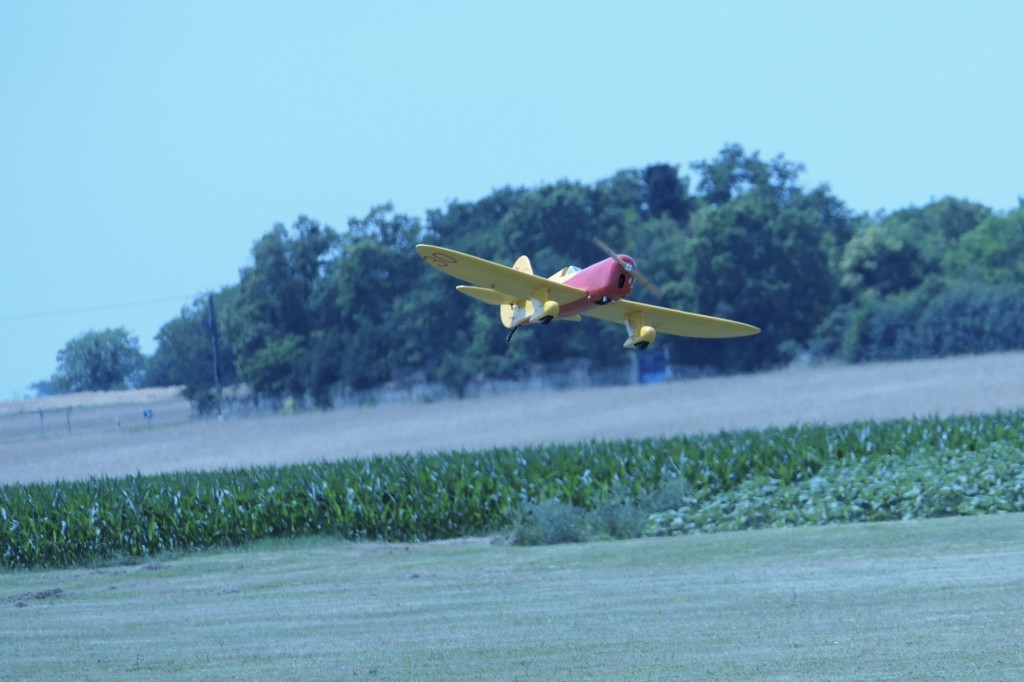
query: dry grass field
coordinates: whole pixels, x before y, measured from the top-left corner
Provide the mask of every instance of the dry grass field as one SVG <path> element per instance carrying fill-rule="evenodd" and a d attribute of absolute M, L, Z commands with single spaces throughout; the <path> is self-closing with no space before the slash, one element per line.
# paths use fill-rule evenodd
<path fill-rule="evenodd" d="M 83 392 L 73 394 L 52 396 L 16 401 L 0 402 L 0 416 L 15 415 L 25 413 L 37 413 L 40 409 L 50 412 L 57 412 L 69 407 L 73 409 L 126 406 L 143 406 L 139 409 L 151 404 L 177 400 L 180 391 L 177 387 L 159 387 L 135 390 Z"/>
<path fill-rule="evenodd" d="M 1024 408 L 1024 352 L 918 361 L 789 369 L 758 374 L 677 381 L 664 384 L 521 393 L 423 404 L 393 404 L 296 414 L 214 420 L 190 420 L 189 405 L 172 390 L 60 397 L 39 401 L 0 404 L 0 484 L 180 470 L 197 470 L 407 453 L 690 433 L 807 423 L 838 423 L 864 419 L 988 412 Z M 155 414 L 150 426 L 141 414 L 148 407 Z M 73 403 L 69 436 L 66 409 L 69 399 Z M 42 426 L 37 410 L 46 410 Z"/>

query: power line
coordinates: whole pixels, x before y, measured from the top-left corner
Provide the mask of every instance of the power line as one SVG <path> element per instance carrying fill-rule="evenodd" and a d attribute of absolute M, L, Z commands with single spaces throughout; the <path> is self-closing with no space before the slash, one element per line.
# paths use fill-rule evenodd
<path fill-rule="evenodd" d="M 46 311 L 0 316 L 0 321 L 13 321 L 33 319 L 47 317 L 53 317 L 84 313 L 113 310 L 151 305 L 195 298 L 196 294 L 184 296 L 178 296 L 123 303 L 109 304 L 82 308 Z"/>

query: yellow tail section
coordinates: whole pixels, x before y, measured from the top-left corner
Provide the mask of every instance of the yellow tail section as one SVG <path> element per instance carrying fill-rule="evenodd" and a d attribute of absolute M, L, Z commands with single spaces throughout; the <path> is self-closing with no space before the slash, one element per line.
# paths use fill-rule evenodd
<path fill-rule="evenodd" d="M 500 316 L 503 326 L 507 328 L 511 328 L 515 326 L 524 319 L 528 319 L 533 313 L 533 304 L 529 301 L 521 301 L 517 304 L 502 304 L 500 307 Z M 532 266 L 529 259 L 526 255 L 522 255 L 516 261 L 513 266 L 514 270 L 529 274 L 533 274 Z"/>
<path fill-rule="evenodd" d="M 513 269 L 520 272 L 524 272 L 528 274 L 533 274 L 532 266 L 529 259 L 526 255 L 521 255 L 516 261 L 513 266 Z"/>

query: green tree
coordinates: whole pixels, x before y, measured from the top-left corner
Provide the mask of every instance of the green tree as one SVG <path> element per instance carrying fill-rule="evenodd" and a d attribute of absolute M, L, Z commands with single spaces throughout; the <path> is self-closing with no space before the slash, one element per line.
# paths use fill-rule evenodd
<path fill-rule="evenodd" d="M 236 357 L 236 368 L 240 379 L 248 383 L 257 395 L 279 397 L 288 394 L 301 399 L 307 392 L 311 369 L 311 348 L 319 338 L 313 304 L 316 292 L 328 268 L 337 256 L 339 237 L 334 230 L 301 215 L 290 231 L 278 223 L 252 247 L 253 265 L 242 269 L 236 300 L 225 311 L 225 328 Z"/>
<path fill-rule="evenodd" d="M 1020 215 L 997 216 L 979 204 L 947 197 L 923 207 L 904 208 L 863 227 L 845 246 L 838 267 L 846 302 L 820 325 L 812 345 L 823 356 L 839 356 L 852 362 L 943 355 L 1010 347 L 1005 340 L 1014 336 L 1015 303 L 1013 283 L 1024 281 L 1024 248 L 1020 236 Z"/>
<path fill-rule="evenodd" d="M 134 388 L 140 385 L 144 375 L 145 358 L 140 349 L 138 338 L 122 327 L 97 331 L 89 331 L 71 340 L 57 354 L 57 371 L 52 380 L 52 385 L 57 392 L 64 393 L 87 391 L 101 391 Z"/>
<path fill-rule="evenodd" d="M 1024 207 L 1004 216 L 990 215 L 974 228 L 964 232 L 943 259 L 942 265 L 944 273 L 951 279 L 961 279 L 995 284 L 1024 282 Z"/>
<path fill-rule="evenodd" d="M 922 285 L 911 291 L 882 297 L 876 290 L 867 290 L 854 305 L 844 307 L 841 313 L 830 317 L 831 328 L 818 330 L 823 349 L 850 362 L 878 361 L 1012 350 L 1024 347 L 1024 284 L 992 284 L 968 281 L 945 281 L 937 276 L 930 276 Z"/>
<path fill-rule="evenodd" d="M 882 225 L 886 232 L 912 246 L 918 252 L 924 273 L 939 273 L 944 258 L 950 249 L 954 248 L 960 237 L 977 226 L 991 215 L 991 210 L 985 206 L 964 200 L 947 197 L 920 208 L 912 207 L 896 211 L 882 221 Z"/>
<path fill-rule="evenodd" d="M 523 253 L 529 255 L 535 271 L 547 276 L 594 249 L 591 239 L 596 233 L 591 192 L 586 186 L 575 182 L 562 181 L 519 194 L 495 228 L 504 240 L 504 252 L 511 261 Z"/>
<path fill-rule="evenodd" d="M 685 345 L 691 361 L 733 371 L 747 370 L 771 365 L 788 359 L 797 348 L 807 345 L 813 333 L 838 300 L 836 284 L 831 265 L 835 226 L 822 221 L 821 201 L 824 191 L 808 195 L 795 183 L 801 167 L 778 158 L 766 164 L 755 155 L 745 156 L 737 145 L 727 146 L 715 162 L 694 165 L 705 174 L 700 185 L 707 193 L 708 206 L 693 217 L 693 237 L 687 245 L 687 270 L 694 274 L 694 295 L 690 308 L 696 312 L 741 320 L 762 327 L 760 335 L 739 340 L 714 342 L 690 342 Z"/>
<path fill-rule="evenodd" d="M 507 239 L 497 227 L 521 195 L 525 194 L 528 190 L 506 187 L 494 190 L 491 194 L 476 202 L 451 202 L 445 210 L 431 210 L 427 212 L 425 239 L 433 243 L 490 259 L 508 259 L 517 250 L 516 245 L 509 245 Z"/>
<path fill-rule="evenodd" d="M 1021 282 L 992 284 L 964 281 L 951 282 L 947 290 L 929 299 L 924 306 L 917 328 L 918 332 L 916 338 L 924 351 L 917 355 L 937 356 L 970 353 L 986 353 L 1024 348 L 1024 286 Z"/>
<path fill-rule="evenodd" d="M 52 378 L 47 380 L 41 380 L 30 385 L 30 386 L 36 393 L 37 397 L 43 397 L 55 395 L 57 392 L 53 385 L 53 381 Z"/>
<path fill-rule="evenodd" d="M 183 307 L 178 317 L 164 324 L 156 335 L 157 349 L 147 363 L 146 386 L 182 386 L 184 395 L 199 413 L 208 413 L 217 410 L 217 379 L 221 386 L 237 383 L 232 348 L 224 332 L 224 324 L 218 318 L 218 351 L 217 374 L 215 378 L 212 327 L 208 295 L 196 298 L 191 305 Z M 224 311 L 237 290 L 229 287 L 214 297 L 215 310 Z"/>
<path fill-rule="evenodd" d="M 407 331 L 400 339 L 404 346 L 414 346 L 409 356 L 427 358 L 421 366 L 427 379 L 441 382 L 461 395 L 470 381 L 485 377 L 512 377 L 528 362 L 526 351 L 531 345 L 529 335 L 518 335 L 512 344 L 505 344 L 505 333 L 494 307 L 472 301 L 455 291 L 456 282 L 417 260 L 413 288 L 398 300 L 396 309 Z M 507 214 L 530 193 L 524 189 L 501 188 L 475 203 L 451 203 L 445 211 L 428 211 L 424 240 L 509 265 L 521 254 L 528 252 L 501 227 Z"/>
<path fill-rule="evenodd" d="M 270 396 L 281 396 L 287 394 L 299 398 L 306 393 L 301 374 L 305 367 L 307 347 L 305 339 L 297 334 L 287 334 L 283 336 L 275 336 L 267 339 L 246 358 L 245 368 L 248 382 L 262 394 Z"/>
<path fill-rule="evenodd" d="M 651 191 L 640 171 L 634 170 L 622 170 L 609 178 L 597 182 L 591 194 L 593 207 L 592 209 L 595 234 L 614 248 L 626 249 L 627 237 L 641 221 L 651 218 Z M 587 253 L 592 253 L 595 258 L 600 254 L 596 250 L 588 249 Z M 583 266 L 584 254 L 577 254 Z"/>
<path fill-rule="evenodd" d="M 702 175 L 698 187 L 698 191 L 706 202 L 714 206 L 722 206 L 752 187 L 750 168 L 752 163 L 760 163 L 756 156 L 748 158 L 739 144 L 728 144 L 721 150 L 718 157 L 711 161 L 692 162 L 691 167 Z"/>
<path fill-rule="evenodd" d="M 868 289 L 873 289 L 884 295 L 906 291 L 920 285 L 924 277 L 924 267 L 918 251 L 913 245 L 887 232 L 881 225 L 873 224 L 851 238 L 844 247 L 839 265 L 840 283 L 844 290 L 854 295 Z"/>
<path fill-rule="evenodd" d="M 666 164 L 656 164 L 647 167 L 643 173 L 643 207 L 647 218 L 669 217 L 681 228 L 685 229 L 689 223 L 690 217 L 698 209 L 698 200 L 689 194 L 689 178 L 685 177 L 679 178 L 678 167 Z"/>
<path fill-rule="evenodd" d="M 373 208 L 365 218 L 350 220 L 347 232 L 341 236 L 338 256 L 325 268 L 325 274 L 314 293 L 313 306 L 317 328 L 311 353 L 312 391 L 319 405 L 329 402 L 328 388 L 339 381 L 352 388 L 365 389 L 385 382 L 408 368 L 420 368 L 430 355 L 417 343 L 426 337 L 421 330 L 413 329 L 414 322 L 398 312 L 416 312 L 401 308 L 411 300 L 421 300 L 415 283 L 423 275 L 423 263 L 414 250 L 421 231 L 419 221 L 394 212 L 390 203 Z"/>
<path fill-rule="evenodd" d="M 509 265 L 522 253 L 530 256 L 535 272 L 543 277 L 568 264 L 585 266 L 604 257 L 591 240 L 595 236 L 637 259 L 640 270 L 658 284 L 665 296 L 657 300 L 640 287 L 633 298 L 749 322 L 764 328 L 759 336 L 731 341 L 663 340 L 678 361 L 732 371 L 771 366 L 810 346 L 856 359 L 919 351 L 914 336 L 924 331 L 915 327 L 937 293 L 965 279 L 1005 288 L 982 299 L 1011 312 L 1016 283 L 1024 280 L 1020 211 L 999 217 L 982 205 L 950 198 L 876 217 L 854 216 L 825 184 L 808 190 L 798 183 L 803 167 L 780 156 L 767 161 L 735 144 L 723 147 L 716 158 L 690 165 L 698 173 L 695 194 L 676 166 L 660 164 L 619 172 L 592 185 L 567 180 L 531 189 L 504 187 L 475 202 L 451 202 L 445 209 L 428 211 L 425 227 L 386 204 L 351 222 L 342 236 L 302 216 L 289 230 L 279 224 L 253 245 L 253 260 L 224 306 L 224 342 L 237 353 L 238 376 L 263 396 L 312 396 L 317 405 L 329 405 L 333 387 L 369 388 L 392 380 L 439 380 L 458 390 L 474 379 L 522 376 L 538 365 L 585 357 L 601 368 L 628 362 L 629 352 L 621 350 L 622 328 L 593 321 L 522 332 L 508 345 L 494 308 L 469 300 L 454 291 L 454 283 L 423 263 L 412 250 L 417 241 L 436 243 Z M 183 366 L 206 364 L 201 311 L 197 308 L 166 325 L 150 370 L 152 382 L 169 382 Z M 974 329 L 995 329 L 1002 338 L 1014 332 L 987 319 L 980 326 L 964 320 L 958 339 Z M 981 290 L 956 288 L 958 301 Z M 953 329 L 938 313 L 928 318 Z"/>

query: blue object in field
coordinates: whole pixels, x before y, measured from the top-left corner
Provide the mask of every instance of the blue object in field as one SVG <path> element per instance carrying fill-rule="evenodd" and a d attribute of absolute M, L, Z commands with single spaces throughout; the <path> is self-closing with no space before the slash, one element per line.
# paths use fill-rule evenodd
<path fill-rule="evenodd" d="M 669 377 L 668 372 L 668 361 L 667 352 L 661 348 L 657 350 L 640 352 L 636 354 L 637 362 L 638 378 L 640 383 L 645 384 L 661 383 L 667 381 Z"/>

